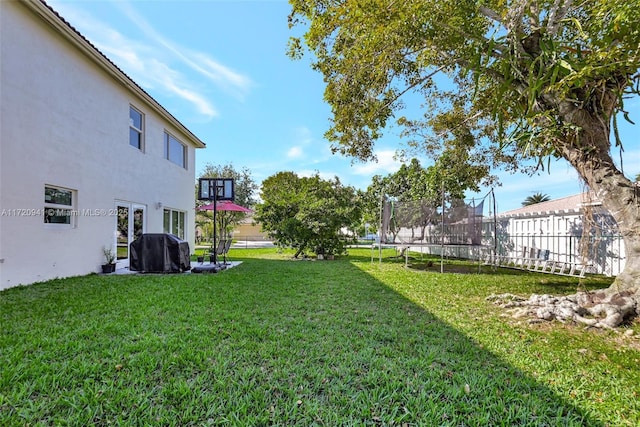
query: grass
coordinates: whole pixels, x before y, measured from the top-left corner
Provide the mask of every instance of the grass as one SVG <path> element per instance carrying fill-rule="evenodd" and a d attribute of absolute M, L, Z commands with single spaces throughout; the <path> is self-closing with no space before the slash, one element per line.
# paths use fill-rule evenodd
<path fill-rule="evenodd" d="M 404 261 L 370 262 L 370 250 L 355 250 L 334 262 L 295 261 L 274 249 L 231 250 L 231 259 L 244 261 L 240 266 L 212 275 L 170 275 L 90 276 L 58 280 L 0 292 L 0 426 L 70 425 L 247 426 L 283 425 L 433 426 L 639 426 L 640 349 L 636 337 L 604 331 L 587 331 L 575 325 L 554 323 L 533 325 L 504 316 L 503 310 L 484 300 L 490 293 L 567 293 L 607 286 L 610 279 L 593 277 L 578 284 L 577 279 L 506 270 L 479 274 L 439 273 L 404 267 Z M 640 325 L 633 323 L 627 327 L 640 333 Z"/>

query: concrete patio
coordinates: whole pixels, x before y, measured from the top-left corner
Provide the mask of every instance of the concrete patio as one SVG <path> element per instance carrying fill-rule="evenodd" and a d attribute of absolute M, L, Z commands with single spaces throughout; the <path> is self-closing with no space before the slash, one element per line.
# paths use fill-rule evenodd
<path fill-rule="evenodd" d="M 252 241 L 239 241 L 232 244 L 231 248 L 241 249 L 254 248 L 266 248 L 275 247 L 273 242 L 264 240 L 260 241 Z M 141 273 L 137 271 L 131 271 L 128 266 L 126 267 L 117 268 L 113 274 L 121 275 L 130 274 L 190 274 L 193 272 L 189 271 L 181 273 Z M 226 269 L 235 267 L 241 264 L 241 261 L 225 261 Z M 203 263 L 191 262 L 192 269 L 199 266 L 208 266 L 213 264 L 205 260 Z M 196 251 L 209 248 L 209 246 L 198 245 L 195 247 Z M 221 265 L 224 263 L 220 261 L 216 264 Z"/>
<path fill-rule="evenodd" d="M 113 274 L 119 275 L 136 274 L 192 274 L 191 270 L 180 273 L 143 273 L 136 271 L 130 270 L 129 267 L 125 267 L 121 268 L 117 268 Z M 217 263 L 221 268 L 224 264 L 225 268 L 220 270 L 221 271 L 235 267 L 241 264 L 243 261 L 227 261 L 226 263 L 220 262 Z M 204 267 L 216 265 L 215 263 L 205 262 L 201 263 L 195 262 L 191 262 L 191 267 L 192 269 L 198 266 L 204 266 Z"/>

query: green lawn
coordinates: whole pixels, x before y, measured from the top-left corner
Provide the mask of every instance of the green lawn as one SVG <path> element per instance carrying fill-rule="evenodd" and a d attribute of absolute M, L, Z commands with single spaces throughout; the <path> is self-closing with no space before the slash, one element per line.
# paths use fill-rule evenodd
<path fill-rule="evenodd" d="M 556 323 L 532 324 L 505 317 L 502 309 L 484 300 L 490 293 L 571 293 L 580 288 L 606 287 L 611 279 L 591 279 L 578 283 L 577 279 L 512 271 L 477 274 L 443 274 L 404 267 L 404 261 L 370 262 L 370 250 L 351 251 L 351 256 L 333 261 L 293 261 L 273 249 L 233 250 L 229 256 L 244 263 L 220 274 L 92 276 L 60 280 L 0 292 L 0 426 L 48 425 L 269 426 L 372 426 L 640 426 L 640 354 L 638 337 Z M 640 334 L 640 323 L 627 326 Z"/>

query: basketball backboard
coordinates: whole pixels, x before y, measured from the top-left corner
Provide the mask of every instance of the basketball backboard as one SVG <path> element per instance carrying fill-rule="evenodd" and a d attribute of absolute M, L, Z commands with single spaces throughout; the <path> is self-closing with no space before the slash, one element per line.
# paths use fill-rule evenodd
<path fill-rule="evenodd" d="M 231 178 L 199 178 L 198 200 L 215 200 L 220 201 L 227 200 L 234 201 L 234 180 Z"/>

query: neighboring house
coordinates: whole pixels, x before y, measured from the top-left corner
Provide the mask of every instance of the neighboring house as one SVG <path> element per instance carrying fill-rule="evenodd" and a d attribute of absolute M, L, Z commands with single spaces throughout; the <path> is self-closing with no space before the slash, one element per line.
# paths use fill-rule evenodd
<path fill-rule="evenodd" d="M 194 215 L 195 149 L 206 145 L 116 66 L 44 2 L 38 0 L 0 1 L 0 289 L 51 279 L 98 272 L 104 262 L 103 247 L 117 249 L 120 266 L 128 264 L 128 246 L 139 234 L 169 232 L 189 242 L 192 252 L 194 247 Z"/>
<path fill-rule="evenodd" d="M 234 239 L 238 241 L 260 241 L 269 239 L 267 235 L 261 229 L 261 225 L 254 220 L 253 214 L 248 214 L 235 228 L 232 234 Z"/>
<path fill-rule="evenodd" d="M 255 222 L 253 217 L 253 213 L 249 213 L 234 226 L 230 235 L 236 242 L 247 241 L 260 241 L 269 240 L 268 236 L 261 229 L 261 225 Z M 203 246 L 210 246 L 211 244 L 212 220 L 207 220 L 196 225 L 196 243 Z"/>
<path fill-rule="evenodd" d="M 502 213 L 497 215 L 498 255 L 534 257 L 543 256 L 551 260 L 581 263 L 584 255 L 589 266 L 588 272 L 610 275 L 616 275 L 624 268 L 625 258 L 624 243 L 611 216 L 598 200 L 590 200 L 588 193 L 576 195 L 531 205 Z M 588 240 L 583 242 L 582 234 L 585 214 L 590 216 L 595 227 L 590 227 Z"/>
<path fill-rule="evenodd" d="M 468 217 L 450 224 L 441 233 L 442 226 L 433 220 L 424 228 L 400 228 L 393 237 L 396 243 L 388 244 L 408 247 L 413 251 L 429 254 L 471 259 L 487 259 L 494 255 L 513 260 L 517 258 L 521 263 L 524 259 L 539 258 L 582 266 L 586 265 L 586 272 L 615 276 L 623 270 L 625 263 L 625 250 L 623 240 L 612 217 L 602 204 L 585 193 L 531 205 L 492 216 L 483 217 L 481 228 L 471 227 Z M 430 211 L 416 208 L 412 211 L 422 215 Z M 584 238 L 582 233 L 585 225 L 589 227 Z M 398 210 L 396 216 L 403 216 Z"/>

